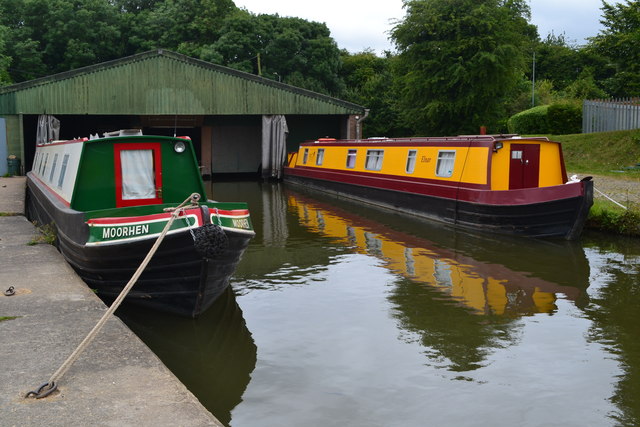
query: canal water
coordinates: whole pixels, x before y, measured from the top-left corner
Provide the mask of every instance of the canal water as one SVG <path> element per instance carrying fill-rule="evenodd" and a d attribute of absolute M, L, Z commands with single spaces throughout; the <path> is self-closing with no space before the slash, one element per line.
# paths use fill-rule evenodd
<path fill-rule="evenodd" d="M 117 313 L 220 421 L 234 427 L 267 426 L 627 426 L 640 425 L 640 240 L 586 233 L 580 242 L 538 241 L 470 233 L 331 197 L 308 193 L 305 189 L 284 184 L 248 182 L 210 183 L 210 198 L 228 201 L 248 201 L 257 235 L 247 250 L 228 291 L 199 319 L 191 320 L 123 306 Z"/>

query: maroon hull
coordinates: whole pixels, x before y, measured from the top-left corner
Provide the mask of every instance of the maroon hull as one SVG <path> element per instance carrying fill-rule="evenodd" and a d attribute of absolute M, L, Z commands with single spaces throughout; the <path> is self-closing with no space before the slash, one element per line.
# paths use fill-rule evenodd
<path fill-rule="evenodd" d="M 560 237 L 571 240 L 579 237 L 593 199 L 593 183 L 589 180 L 557 186 L 501 191 L 491 191 L 488 186 L 399 177 L 389 175 L 347 172 L 313 168 L 285 168 L 285 180 L 314 186 L 319 189 L 384 207 L 476 230 L 534 237 Z"/>

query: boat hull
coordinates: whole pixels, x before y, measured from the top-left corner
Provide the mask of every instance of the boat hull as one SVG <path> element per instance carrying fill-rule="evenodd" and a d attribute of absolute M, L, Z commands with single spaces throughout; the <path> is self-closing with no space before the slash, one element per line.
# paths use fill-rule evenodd
<path fill-rule="evenodd" d="M 195 317 L 209 308 L 228 286 L 230 278 L 254 233 L 232 230 L 223 228 L 227 243 L 214 257 L 206 258 L 194 247 L 194 238 L 188 228 L 167 234 L 157 251 L 126 298 L 124 303 L 131 303 L 184 316 Z M 99 245 L 88 245 L 89 227 L 82 212 L 72 210 L 50 192 L 37 179 L 28 175 L 27 184 L 27 216 L 41 224 L 55 224 L 58 250 L 77 273 L 105 302 L 110 303 L 117 297 L 142 262 L 157 239 L 147 238 L 119 243 L 115 242 Z"/>
<path fill-rule="evenodd" d="M 489 190 L 437 186 L 429 183 L 411 183 L 412 192 L 402 188 L 407 185 L 401 180 L 371 178 L 367 182 L 360 177 L 353 177 L 353 182 L 349 182 L 351 178 L 342 174 L 338 177 L 298 168 L 285 168 L 285 181 L 367 203 L 477 231 L 532 237 L 558 237 L 570 240 L 577 239 L 580 235 L 593 199 L 593 184 L 590 180 L 558 186 L 498 192 Z"/>

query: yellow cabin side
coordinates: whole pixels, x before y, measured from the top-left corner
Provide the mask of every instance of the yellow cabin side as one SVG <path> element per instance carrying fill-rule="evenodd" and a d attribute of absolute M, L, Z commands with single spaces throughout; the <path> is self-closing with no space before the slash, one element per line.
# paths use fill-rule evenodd
<path fill-rule="evenodd" d="M 374 173 L 403 177 L 407 177 L 486 185 L 488 180 L 489 147 L 483 146 L 466 147 L 456 146 L 380 146 L 372 145 L 326 146 L 302 146 L 295 157 L 289 157 L 289 165 L 324 168 L 328 169 L 346 171 Z M 446 161 L 454 168 L 442 167 Z"/>

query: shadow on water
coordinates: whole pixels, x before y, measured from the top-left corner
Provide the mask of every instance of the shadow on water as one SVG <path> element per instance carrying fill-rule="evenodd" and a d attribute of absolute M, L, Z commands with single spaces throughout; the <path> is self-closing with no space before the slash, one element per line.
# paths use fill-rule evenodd
<path fill-rule="evenodd" d="M 218 299 L 213 306 L 197 319 L 183 318 L 138 307 L 123 306 L 118 309 L 117 314 L 151 349 L 163 362 L 200 401 L 212 413 L 223 423 L 228 424 L 231 418 L 231 410 L 240 402 L 256 364 L 257 350 L 232 290 L 228 288 Z"/>

